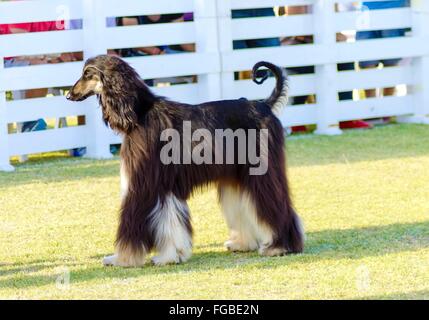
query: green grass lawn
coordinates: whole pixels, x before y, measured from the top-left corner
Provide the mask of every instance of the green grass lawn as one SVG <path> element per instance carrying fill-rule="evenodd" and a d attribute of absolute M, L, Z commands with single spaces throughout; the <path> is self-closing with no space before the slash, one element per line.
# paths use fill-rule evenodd
<path fill-rule="evenodd" d="M 307 234 L 305 254 L 272 258 L 261 257 L 254 253 L 229 253 L 222 247 L 228 232 L 217 203 L 214 188 L 195 196 L 190 202 L 195 231 L 193 256 L 187 264 L 161 267 L 149 265 L 139 269 L 106 268 L 101 265 L 102 256 L 112 253 L 119 202 L 119 160 L 98 161 L 52 157 L 39 159 L 18 167 L 15 173 L 0 173 L 0 299 L 81 299 L 85 298 L 144 299 L 248 298 L 257 299 L 369 299 L 429 298 L 429 126 L 409 125 L 392 125 L 364 131 L 351 131 L 337 137 L 324 137 L 308 135 L 288 139 L 289 176 L 296 206 L 303 218 Z M 69 284 L 60 282 L 63 277 L 71 279 Z"/>

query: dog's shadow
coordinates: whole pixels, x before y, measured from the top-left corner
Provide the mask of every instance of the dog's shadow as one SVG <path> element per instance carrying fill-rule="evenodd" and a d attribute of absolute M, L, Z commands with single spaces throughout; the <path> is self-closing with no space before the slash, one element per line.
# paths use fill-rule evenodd
<path fill-rule="evenodd" d="M 262 257 L 255 253 L 232 253 L 222 249 L 222 243 L 214 243 L 195 247 L 194 254 L 188 262 L 180 265 L 154 266 L 149 263 L 141 268 L 104 267 L 101 263 L 102 255 L 90 256 L 91 264 L 73 261 L 65 262 L 60 260 L 44 261 L 39 260 L 24 264 L 6 264 L 0 265 L 0 287 L 26 288 L 44 286 L 54 283 L 60 274 L 46 275 L 38 275 L 37 273 L 46 269 L 70 269 L 70 279 L 72 284 L 100 279 L 129 279 L 154 275 L 194 273 L 239 268 L 274 269 L 289 266 L 294 266 L 307 264 L 325 260 L 358 259 L 370 256 L 381 256 L 397 252 L 408 251 L 413 251 L 429 247 L 429 221 L 404 224 L 396 224 L 366 228 L 361 228 L 341 230 L 326 230 L 308 233 L 305 252 L 297 255 L 288 255 L 280 257 Z"/>

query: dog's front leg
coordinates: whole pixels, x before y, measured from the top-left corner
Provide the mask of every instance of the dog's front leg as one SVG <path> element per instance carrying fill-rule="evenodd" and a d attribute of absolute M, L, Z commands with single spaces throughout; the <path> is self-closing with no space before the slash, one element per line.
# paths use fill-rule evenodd
<path fill-rule="evenodd" d="M 128 246 L 121 243 L 116 246 L 116 253 L 113 255 L 104 257 L 103 264 L 106 266 L 133 267 L 139 267 L 143 266 L 145 262 L 145 258 L 146 254 L 144 250 L 135 250 Z"/>
<path fill-rule="evenodd" d="M 148 223 L 140 214 L 136 207 L 130 203 L 127 196 L 122 206 L 119 227 L 117 233 L 117 237 L 115 251 L 114 255 L 105 257 L 103 260 L 103 264 L 107 266 L 136 267 L 142 267 L 145 263 L 147 254 L 151 249 L 153 242 Z"/>
<path fill-rule="evenodd" d="M 142 266 L 145 262 L 145 256 L 151 245 L 151 241 L 148 237 L 141 234 L 141 230 L 145 230 L 149 233 L 147 226 L 148 225 L 144 218 L 144 217 L 149 215 L 144 213 L 144 207 L 139 205 L 138 200 L 135 194 L 130 194 L 129 189 L 129 177 L 123 162 L 121 161 L 120 173 L 121 197 L 122 204 L 121 209 L 121 219 L 117 237 L 115 254 L 104 258 L 102 263 L 107 266 L 137 267 Z M 151 211 L 156 209 L 154 207 Z"/>
<path fill-rule="evenodd" d="M 145 257 L 151 250 L 155 241 L 151 225 L 151 215 L 155 212 L 159 211 L 160 204 L 159 197 L 139 189 L 132 191 L 128 190 L 123 196 L 120 215 L 120 221 L 117 234 L 116 247 L 115 254 L 111 256 L 105 257 L 103 261 L 104 265 L 120 266 L 125 267 L 139 267 L 145 265 Z"/>
<path fill-rule="evenodd" d="M 162 203 L 157 210 L 152 213 L 150 217 L 152 230 L 155 237 L 155 245 L 158 255 L 152 258 L 152 262 L 156 265 L 174 264 L 184 262 L 188 260 L 192 253 L 192 229 L 190 219 L 190 215 L 188 206 L 185 200 L 178 198 L 171 193 L 164 198 Z"/>

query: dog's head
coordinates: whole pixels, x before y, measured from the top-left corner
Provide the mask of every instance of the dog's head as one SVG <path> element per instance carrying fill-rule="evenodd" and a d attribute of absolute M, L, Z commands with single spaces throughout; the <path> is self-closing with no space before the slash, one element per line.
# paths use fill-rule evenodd
<path fill-rule="evenodd" d="M 127 63 L 118 57 L 105 55 L 101 55 L 86 61 L 81 77 L 71 89 L 66 98 L 72 101 L 82 101 L 93 95 L 98 95 L 103 113 L 103 118 L 105 122 L 109 124 L 111 128 L 121 132 L 129 133 L 137 124 L 138 118 L 143 112 L 153 104 L 155 97 L 146 86 L 135 70 Z"/>
<path fill-rule="evenodd" d="M 114 77 L 118 77 L 121 71 L 120 65 L 126 63 L 117 57 L 101 55 L 87 60 L 84 66 L 82 74 L 78 81 L 74 85 L 66 96 L 67 99 L 73 101 L 82 101 L 93 95 L 102 95 L 105 84 L 106 76 L 109 76 L 111 83 Z"/>

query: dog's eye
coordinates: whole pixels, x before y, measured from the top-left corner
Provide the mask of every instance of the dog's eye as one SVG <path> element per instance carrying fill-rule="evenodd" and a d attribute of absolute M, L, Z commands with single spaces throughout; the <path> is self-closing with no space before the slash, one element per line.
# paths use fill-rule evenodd
<path fill-rule="evenodd" d="M 87 80 L 91 80 L 93 76 L 89 71 L 88 73 L 84 73 L 83 78 L 83 79 Z"/>

